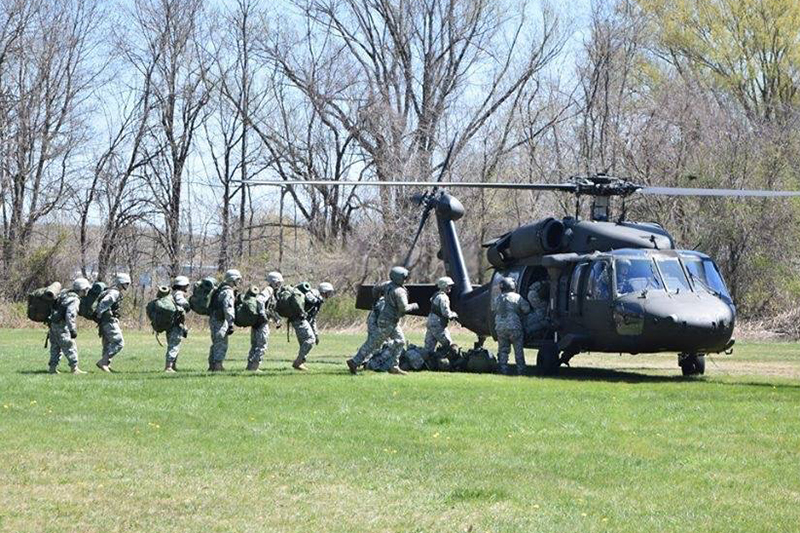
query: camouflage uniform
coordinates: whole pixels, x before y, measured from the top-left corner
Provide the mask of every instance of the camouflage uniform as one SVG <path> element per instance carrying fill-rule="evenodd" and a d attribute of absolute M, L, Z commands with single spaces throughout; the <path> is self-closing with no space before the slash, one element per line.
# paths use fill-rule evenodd
<path fill-rule="evenodd" d="M 120 309 L 123 297 L 121 291 L 116 287 L 112 287 L 106 291 L 104 296 L 99 301 L 96 312 L 96 316 L 100 318 L 99 327 L 100 334 L 102 341 L 102 352 L 103 360 L 108 362 L 124 348 L 124 341 L 119 323 Z"/>
<path fill-rule="evenodd" d="M 212 344 L 209 351 L 209 364 L 222 363 L 226 357 L 228 346 L 228 331 L 233 327 L 235 315 L 234 305 L 235 297 L 234 288 L 224 282 L 218 290 L 212 303 L 212 309 L 209 315 L 209 325 Z"/>
<path fill-rule="evenodd" d="M 318 335 L 316 327 L 316 318 L 324 301 L 319 292 L 315 289 L 310 289 L 305 295 L 305 316 L 291 321 L 291 324 L 295 331 L 299 345 L 300 345 L 298 355 L 295 364 L 303 364 L 306 360 L 307 355 L 318 342 Z"/>
<path fill-rule="evenodd" d="M 272 289 L 268 286 L 261 290 L 256 297 L 258 312 L 260 319 L 256 325 L 251 327 L 251 339 L 250 350 L 248 356 L 248 363 L 251 368 L 254 364 L 260 364 L 267 349 L 269 336 L 270 331 L 268 325 L 269 316 L 268 311 L 274 304 L 274 294 Z"/>
<path fill-rule="evenodd" d="M 356 366 L 361 365 L 366 357 L 370 356 L 380 349 L 384 342 L 388 342 L 392 361 L 392 367 L 398 366 L 400 354 L 405 346 L 405 337 L 399 325 L 399 321 L 406 313 L 418 309 L 418 304 L 409 304 L 407 289 L 391 281 L 386 287 L 384 294 L 384 306 L 377 321 L 377 333 L 370 339 L 369 337 L 352 360 Z"/>
<path fill-rule="evenodd" d="M 525 369 L 524 346 L 524 333 L 521 316 L 531 311 L 530 305 L 523 297 L 514 291 L 503 293 L 497 296 L 495 302 L 495 327 L 497 335 L 498 347 L 497 359 L 502 371 L 507 369 L 508 358 L 512 345 L 514 348 L 515 358 L 518 373 L 522 373 Z"/>
<path fill-rule="evenodd" d="M 447 348 L 452 344 L 452 339 L 447 328 L 449 320 L 457 318 L 457 314 L 450 309 L 450 300 L 447 293 L 440 290 L 435 294 L 431 300 L 431 311 L 427 318 L 426 331 L 424 346 L 426 353 L 434 353 L 438 342 L 442 347 Z"/>
<path fill-rule="evenodd" d="M 381 296 L 372 307 L 367 319 L 367 328 L 368 336 L 366 341 L 361 347 L 356 355 L 353 359 L 358 362 L 359 365 L 370 359 L 370 357 L 374 355 L 374 352 L 371 353 L 365 352 L 375 345 L 376 339 L 379 333 L 378 320 L 385 304 L 385 299 Z M 382 346 L 378 346 L 379 350 Z"/>
<path fill-rule="evenodd" d="M 49 364 L 52 369 L 59 364 L 62 355 L 66 358 L 71 368 L 78 367 L 78 356 L 76 343 L 74 339 L 77 335 L 77 328 L 76 321 L 80 300 L 78 294 L 72 291 L 63 291 L 58 299 L 56 308 L 50 317 L 49 324 L 50 357 Z"/>
<path fill-rule="evenodd" d="M 190 305 L 183 291 L 179 290 L 172 290 L 172 296 L 177 308 L 183 310 L 179 317 L 167 333 L 167 343 L 166 362 L 167 366 L 174 366 L 178 356 L 181 342 L 186 337 L 188 330 L 184 324 L 185 315 L 190 309 Z"/>
<path fill-rule="evenodd" d="M 547 327 L 547 316 L 549 304 L 548 299 L 540 297 L 540 293 L 549 285 L 548 281 L 545 280 L 532 283 L 527 294 L 527 299 L 531 308 L 531 312 L 525 317 L 525 332 L 528 337 L 535 338 L 541 337 Z"/>

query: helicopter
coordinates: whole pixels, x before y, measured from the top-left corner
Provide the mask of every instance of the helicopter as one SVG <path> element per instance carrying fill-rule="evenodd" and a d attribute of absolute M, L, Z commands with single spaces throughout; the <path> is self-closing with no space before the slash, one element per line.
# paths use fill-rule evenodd
<path fill-rule="evenodd" d="M 256 181 L 251 184 L 294 185 L 350 185 L 431 187 L 430 191 L 412 197 L 423 210 L 419 226 L 406 258 L 406 265 L 431 212 L 435 214 L 440 244 L 439 258 L 454 284 L 450 294 L 451 306 L 458 314 L 460 324 L 477 335 L 479 346 L 489 337 L 495 338 L 493 304 L 504 278 L 514 279 L 518 292 L 524 296 L 535 282 L 542 282 L 550 288 L 546 298 L 547 327 L 543 330 L 525 332 L 525 347 L 537 349 L 536 366 L 539 375 L 553 375 L 574 356 L 583 352 L 618 353 L 678 353 L 678 364 L 684 376 L 704 375 L 706 354 L 733 351 L 736 308 L 717 265 L 709 255 L 693 250 L 677 249 L 670 233 L 658 223 L 625 221 L 624 199 L 634 194 L 692 196 L 773 197 L 800 197 L 800 191 L 785 191 L 651 187 L 603 174 L 573 177 L 562 183 L 503 183 L 441 182 L 402 182 Z M 471 283 L 455 225 L 467 213 L 461 202 L 444 188 L 469 187 L 567 192 L 576 196 L 576 216 L 550 217 L 528 223 L 482 244 L 493 271 L 489 282 L 476 287 Z M 406 284 L 410 301 L 420 305 L 413 315 L 428 316 L 431 298 L 437 289 L 434 284 Z M 368 311 L 374 303 L 373 284 L 359 286 L 355 307 Z M 579 199 L 584 195 L 592 198 L 589 220 L 579 218 Z M 623 199 L 622 216 L 612 221 L 611 198 Z"/>

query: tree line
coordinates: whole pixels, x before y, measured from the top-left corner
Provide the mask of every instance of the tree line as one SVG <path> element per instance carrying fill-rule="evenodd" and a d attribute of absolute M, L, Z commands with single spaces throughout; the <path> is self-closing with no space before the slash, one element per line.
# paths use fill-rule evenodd
<path fill-rule="evenodd" d="M 405 255 L 419 219 L 419 207 L 408 201 L 414 190 L 316 186 L 268 190 L 245 184 L 257 179 L 430 181 L 444 171 L 447 179 L 467 181 L 557 182 L 573 174 L 604 172 L 652 185 L 739 188 L 797 188 L 800 7 L 788 0 L 595 0 L 578 16 L 548 3 L 487 0 L 232 0 L 213 5 L 197 0 L 131 0 L 113 3 L 96 0 L 0 1 L 0 186 L 2 194 L 2 293 L 17 299 L 48 276 L 78 272 L 101 279 L 117 270 L 160 275 L 199 274 L 240 265 L 262 275 L 266 265 L 327 277 L 347 286 L 379 275 Z M 796 266 L 798 204 L 783 200 L 707 200 L 648 197 L 628 200 L 628 218 L 659 221 L 673 233 L 681 247 L 704 250 L 718 261 L 742 313 L 767 317 L 791 307 L 800 287 Z M 484 280 L 488 269 L 480 243 L 537 217 L 574 213 L 573 199 L 550 193 L 458 190 L 469 214 L 458 225 L 473 277 Z M 434 227 L 424 232 L 410 265 L 415 279 L 430 279 L 441 272 Z"/>

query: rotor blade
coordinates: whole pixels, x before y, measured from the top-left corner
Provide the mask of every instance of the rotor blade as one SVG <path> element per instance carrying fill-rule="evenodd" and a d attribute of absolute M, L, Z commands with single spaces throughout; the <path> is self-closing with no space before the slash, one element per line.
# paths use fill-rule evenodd
<path fill-rule="evenodd" d="M 528 190 L 545 190 L 569 192 L 574 192 L 577 188 L 576 184 L 566 183 L 555 184 L 539 183 L 516 183 L 466 182 L 412 181 L 357 181 L 309 180 L 246 180 L 247 185 L 281 186 L 279 187 L 304 185 L 315 186 L 367 186 L 386 187 L 397 186 L 420 187 L 482 188 L 497 189 Z M 231 182 L 242 183 L 242 180 L 233 180 Z"/>
<path fill-rule="evenodd" d="M 413 251 L 424 227 L 431 210 L 432 210 L 432 206 L 428 205 L 424 210 L 416 233 L 411 244 L 403 263 L 404 268 L 408 268 Z"/>
<path fill-rule="evenodd" d="M 691 188 L 657 187 L 645 187 L 637 191 L 641 194 L 650 195 L 679 196 L 695 196 L 720 197 L 800 197 L 800 191 L 782 191 L 760 190 L 736 189 Z"/>

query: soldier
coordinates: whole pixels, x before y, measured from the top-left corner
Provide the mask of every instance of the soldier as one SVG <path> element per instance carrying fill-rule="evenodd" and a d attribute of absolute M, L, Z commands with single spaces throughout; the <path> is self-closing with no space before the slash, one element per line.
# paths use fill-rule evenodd
<path fill-rule="evenodd" d="M 501 294 L 496 297 L 495 304 L 495 326 L 498 343 L 498 357 L 499 369 L 502 374 L 508 374 L 508 358 L 511 347 L 513 344 L 518 375 L 524 375 L 525 371 L 524 346 L 524 333 L 521 316 L 531 311 L 530 305 L 522 296 L 515 292 L 515 281 L 510 278 L 503 278 L 500 283 Z"/>
<path fill-rule="evenodd" d="M 167 346 L 165 372 L 172 373 L 176 371 L 176 364 L 179 353 L 180 345 L 183 339 L 187 337 L 188 333 L 188 329 L 185 325 L 185 316 L 190 310 L 190 305 L 185 295 L 189 287 L 190 283 L 188 278 L 184 276 L 178 276 L 173 280 L 172 287 L 172 297 L 178 311 L 172 327 L 167 333 Z"/>
<path fill-rule="evenodd" d="M 292 367 L 301 371 L 306 371 L 305 362 L 308 354 L 315 345 L 319 343 L 319 336 L 316 326 L 316 318 L 320 310 L 323 303 L 334 294 L 334 288 L 329 282 L 324 282 L 319 285 L 318 289 L 311 289 L 305 295 L 304 316 L 291 321 L 291 323 L 295 331 L 299 345 L 300 345 L 298 355 L 292 364 Z"/>
<path fill-rule="evenodd" d="M 432 354 L 435 350 L 438 344 L 445 348 L 449 348 L 453 342 L 447 327 L 450 320 L 456 320 L 459 316 L 450 309 L 450 300 L 448 295 L 454 284 L 453 280 L 450 277 L 446 276 L 438 279 L 436 283 L 438 290 L 431 299 L 431 310 L 428 316 L 424 346 L 426 354 Z"/>
<path fill-rule="evenodd" d="M 350 373 L 356 374 L 359 366 L 382 346 L 385 341 L 389 340 L 392 357 L 392 366 L 389 372 L 393 374 L 403 375 L 407 374 L 398 365 L 400 353 L 405 345 L 405 338 L 399 324 L 400 319 L 408 313 L 416 310 L 420 307 L 416 303 L 408 304 L 408 292 L 403 286 L 408 276 L 408 272 L 404 267 L 396 266 L 389 271 L 390 283 L 386 284 L 383 292 L 384 306 L 377 321 L 377 333 L 372 339 L 368 338 L 354 357 L 346 361 Z"/>
<path fill-rule="evenodd" d="M 235 312 L 234 306 L 236 294 L 235 290 L 242 278 L 240 272 L 234 268 L 225 272 L 223 281 L 213 294 L 209 316 L 209 324 L 212 344 L 209 351 L 209 371 L 224 371 L 223 362 L 226 356 L 228 347 L 228 336 L 233 335 Z"/>
<path fill-rule="evenodd" d="M 268 345 L 269 335 L 270 331 L 268 325 L 269 320 L 273 320 L 279 329 L 281 325 L 280 319 L 274 311 L 275 301 L 275 291 L 280 288 L 283 283 L 283 278 L 280 272 L 275 271 L 268 273 L 267 278 L 268 286 L 264 287 L 256 297 L 258 304 L 259 322 L 251 328 L 251 347 L 248 356 L 247 370 L 257 372 L 261 372 L 259 368 Z"/>
<path fill-rule="evenodd" d="M 73 374 L 86 374 L 78 366 L 78 355 L 76 343 L 77 333 L 76 319 L 81 298 L 85 296 L 91 286 L 87 279 L 81 277 L 74 280 L 71 291 L 62 291 L 57 300 L 54 309 L 49 318 L 49 335 L 50 349 L 49 372 L 54 375 L 59 373 L 57 368 L 62 355 L 66 357 Z"/>
<path fill-rule="evenodd" d="M 124 348 L 124 341 L 119 323 L 119 319 L 121 315 L 121 305 L 124 294 L 130 286 L 131 280 L 129 274 L 121 273 L 115 277 L 113 285 L 98 297 L 99 300 L 95 315 L 99 322 L 99 331 L 102 342 L 102 358 L 95 365 L 105 372 L 110 372 L 111 359 Z"/>
<path fill-rule="evenodd" d="M 531 313 L 525 318 L 525 331 L 527 335 L 533 338 L 541 338 L 547 328 L 547 313 L 549 305 L 549 291 L 550 285 L 548 280 L 541 280 L 532 283 L 529 288 L 527 299 L 531 308 Z"/>

